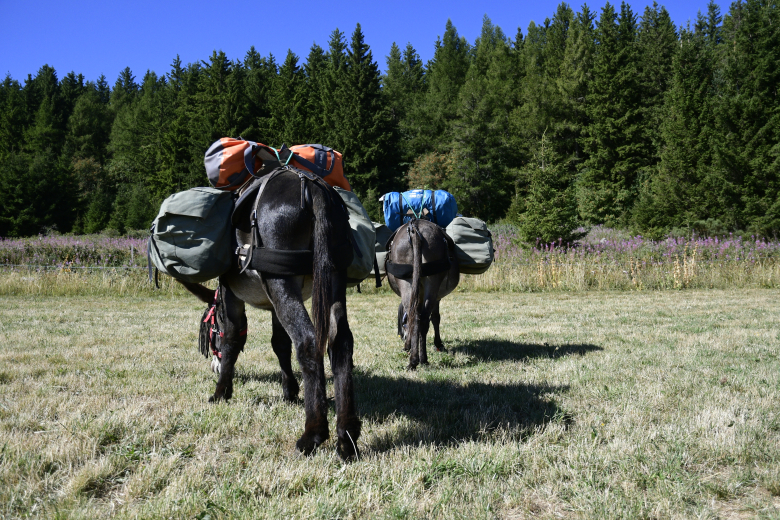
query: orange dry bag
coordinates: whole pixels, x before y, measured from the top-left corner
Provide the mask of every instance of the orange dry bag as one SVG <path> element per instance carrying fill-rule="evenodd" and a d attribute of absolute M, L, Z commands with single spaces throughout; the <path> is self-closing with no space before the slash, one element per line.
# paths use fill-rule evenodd
<path fill-rule="evenodd" d="M 351 187 L 343 172 L 343 162 L 341 153 L 323 145 L 319 144 L 308 144 L 304 145 L 295 145 L 288 149 L 294 154 L 289 163 L 298 168 L 312 172 L 321 177 L 331 186 L 337 186 L 348 191 L 352 191 Z M 286 147 L 283 145 L 279 151 L 281 157 Z"/>

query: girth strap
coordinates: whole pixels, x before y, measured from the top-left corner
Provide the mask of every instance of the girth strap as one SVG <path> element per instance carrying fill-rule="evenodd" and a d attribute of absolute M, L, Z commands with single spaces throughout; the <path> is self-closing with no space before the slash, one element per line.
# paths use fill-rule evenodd
<path fill-rule="evenodd" d="M 270 278 L 287 276 L 308 275 L 313 274 L 313 251 L 309 250 L 285 250 L 271 249 L 263 247 L 257 247 L 247 267 L 260 272 Z"/>
<path fill-rule="evenodd" d="M 430 276 L 449 270 L 451 264 L 449 257 L 444 258 L 433 262 L 422 263 L 420 275 L 422 277 Z M 387 257 L 385 267 L 387 273 L 392 274 L 394 277 L 404 279 L 411 279 L 413 275 L 413 264 L 398 264 L 394 263 Z"/>

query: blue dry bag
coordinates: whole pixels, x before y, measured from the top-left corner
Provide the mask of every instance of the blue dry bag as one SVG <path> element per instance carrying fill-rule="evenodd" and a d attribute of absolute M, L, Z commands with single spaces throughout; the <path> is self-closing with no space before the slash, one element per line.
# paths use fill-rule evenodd
<path fill-rule="evenodd" d="M 383 204 L 385 223 L 391 231 L 395 231 L 403 224 L 409 222 L 412 218 L 416 218 L 428 220 L 442 227 L 446 227 L 457 215 L 457 204 L 452 194 L 444 190 L 418 190 L 402 192 L 391 192 L 384 195 Z"/>

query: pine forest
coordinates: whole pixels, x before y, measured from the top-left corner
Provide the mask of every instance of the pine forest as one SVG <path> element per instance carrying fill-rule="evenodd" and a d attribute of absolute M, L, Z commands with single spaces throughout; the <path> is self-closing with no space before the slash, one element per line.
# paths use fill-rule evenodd
<path fill-rule="evenodd" d="M 271 145 L 321 143 L 343 152 L 345 173 L 374 220 L 382 220 L 378 199 L 384 192 L 418 188 L 445 189 L 454 194 L 462 214 L 515 225 L 525 240 L 570 241 L 585 227 L 603 224 L 658 238 L 670 233 L 710 235 L 737 231 L 771 238 L 780 232 L 780 12 L 774 0 L 735 1 L 724 14 L 712 0 L 690 24 L 676 26 L 665 8 L 656 4 L 639 13 L 625 3 L 593 10 L 561 3 L 545 22 L 508 35 L 485 15 L 479 38 L 469 43 L 449 20 L 435 43 L 434 57 L 424 64 L 412 43 L 394 44 L 383 58 L 367 45 L 359 24 L 350 35 L 335 29 L 325 47 L 314 44 L 305 58 L 290 52 L 281 59 L 251 47 L 240 60 L 217 51 L 200 62 L 185 64 L 176 56 L 165 73 L 122 70 L 112 85 L 104 75 L 93 81 L 76 72 L 62 74 L 46 64 L 23 80 L 6 75 L 0 89 L 0 237 L 30 236 L 52 231 L 77 234 L 148 229 L 161 201 L 172 193 L 207 183 L 202 157 L 211 143 L 222 137 L 238 137 Z M 383 74 L 377 60 L 386 59 Z"/>

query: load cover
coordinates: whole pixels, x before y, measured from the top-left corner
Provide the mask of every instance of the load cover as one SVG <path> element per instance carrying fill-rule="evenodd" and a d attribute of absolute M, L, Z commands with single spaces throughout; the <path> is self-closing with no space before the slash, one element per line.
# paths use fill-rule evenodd
<path fill-rule="evenodd" d="M 385 222 L 390 231 L 394 231 L 404 224 L 415 218 L 428 220 L 442 227 L 446 227 L 457 214 L 457 204 L 453 196 L 445 190 L 411 190 L 404 192 L 391 192 L 384 195 L 383 200 L 383 206 Z"/>

